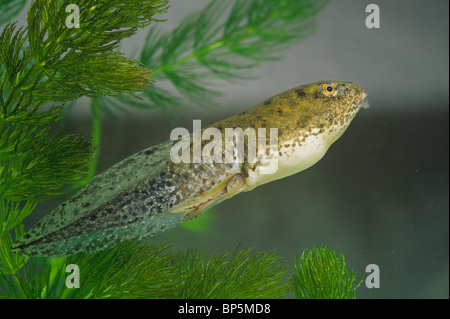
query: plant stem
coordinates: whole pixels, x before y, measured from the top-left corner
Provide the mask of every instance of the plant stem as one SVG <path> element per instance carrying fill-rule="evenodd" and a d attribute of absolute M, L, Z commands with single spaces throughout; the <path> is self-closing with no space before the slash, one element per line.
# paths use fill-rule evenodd
<path fill-rule="evenodd" d="M 98 98 L 91 98 L 92 124 L 92 136 L 91 143 L 94 148 L 98 148 L 100 146 L 101 138 L 101 126 L 100 109 L 99 105 Z M 94 176 L 96 171 L 98 160 L 99 155 L 97 151 L 90 162 L 88 173 L 81 181 L 76 184 L 77 188 L 86 185 Z"/>
<path fill-rule="evenodd" d="M 152 71 L 153 77 L 154 77 L 160 73 L 164 72 L 171 69 L 175 67 L 183 64 L 189 61 L 189 60 L 196 59 L 201 56 L 207 53 L 223 46 L 227 43 L 226 42 L 225 40 L 220 40 L 215 42 L 210 45 L 205 47 L 200 50 L 189 55 L 171 64 L 162 65 L 162 66 Z"/>

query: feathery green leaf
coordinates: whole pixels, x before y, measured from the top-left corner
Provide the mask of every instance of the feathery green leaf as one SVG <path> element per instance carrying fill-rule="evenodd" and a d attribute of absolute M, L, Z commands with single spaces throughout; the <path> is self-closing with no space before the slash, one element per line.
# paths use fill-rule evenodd
<path fill-rule="evenodd" d="M 297 298 L 302 299 L 355 299 L 355 291 L 362 282 L 362 278 L 354 287 L 357 273 L 347 268 L 345 261 L 344 255 L 333 250 L 325 246 L 319 246 L 310 251 L 305 251 L 299 256 L 295 262 L 295 270 L 296 274 L 294 282 L 294 290 Z"/>
<path fill-rule="evenodd" d="M 166 109 L 185 103 L 185 98 L 198 105 L 206 107 L 214 105 L 214 99 L 221 94 L 220 88 L 222 81 L 237 82 L 253 79 L 250 70 L 263 62 L 280 59 L 280 53 L 295 41 L 312 33 L 315 15 L 329 2 L 325 0 L 301 0 L 297 1 L 279 0 L 238 0 L 232 1 L 212 0 L 203 10 L 187 17 L 171 32 L 161 32 L 152 28 L 149 32 L 139 60 L 154 69 L 153 77 L 159 83 L 144 90 L 144 96 L 148 101 L 148 108 L 158 107 Z M 178 91 L 179 95 L 166 100 L 160 97 L 167 95 L 160 84 L 168 80 Z M 140 107 L 143 103 L 120 96 L 124 103 Z"/>

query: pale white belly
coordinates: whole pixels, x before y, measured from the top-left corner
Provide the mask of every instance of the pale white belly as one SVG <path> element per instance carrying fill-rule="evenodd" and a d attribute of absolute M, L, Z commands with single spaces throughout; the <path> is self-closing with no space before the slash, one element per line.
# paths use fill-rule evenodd
<path fill-rule="evenodd" d="M 271 161 L 270 165 L 265 165 L 266 169 L 261 170 L 261 166 L 254 170 L 249 171 L 249 175 L 246 179 L 246 187 L 245 191 L 249 191 L 258 186 L 269 182 L 275 180 L 297 173 L 306 169 L 318 162 L 325 154 L 331 144 L 324 136 L 323 134 L 311 135 L 305 138 L 301 145 L 298 140 L 286 141 L 282 143 L 278 151 L 278 155 Z"/>

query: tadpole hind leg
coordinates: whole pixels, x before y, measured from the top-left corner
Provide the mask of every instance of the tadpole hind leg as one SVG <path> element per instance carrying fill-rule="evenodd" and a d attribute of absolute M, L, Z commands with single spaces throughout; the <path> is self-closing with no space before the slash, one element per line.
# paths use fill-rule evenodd
<path fill-rule="evenodd" d="M 204 210 L 209 207 L 214 203 L 226 196 L 227 198 L 231 197 L 240 192 L 245 184 L 245 177 L 240 173 L 236 174 L 228 180 L 223 188 L 219 190 L 219 192 L 207 199 L 201 204 L 191 208 L 185 215 L 182 219 L 183 222 L 191 220 L 196 218 L 201 215 Z"/>

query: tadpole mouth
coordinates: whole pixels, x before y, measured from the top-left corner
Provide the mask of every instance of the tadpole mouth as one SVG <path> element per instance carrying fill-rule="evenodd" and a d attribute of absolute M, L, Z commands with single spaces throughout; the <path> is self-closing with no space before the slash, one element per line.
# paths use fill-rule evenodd
<path fill-rule="evenodd" d="M 370 107 L 368 100 L 367 95 L 364 91 L 361 93 L 360 100 L 359 104 L 361 108 L 366 108 L 366 109 Z"/>

